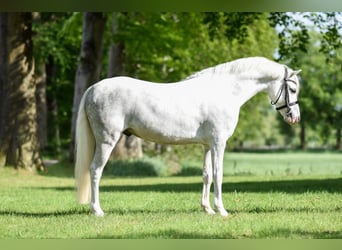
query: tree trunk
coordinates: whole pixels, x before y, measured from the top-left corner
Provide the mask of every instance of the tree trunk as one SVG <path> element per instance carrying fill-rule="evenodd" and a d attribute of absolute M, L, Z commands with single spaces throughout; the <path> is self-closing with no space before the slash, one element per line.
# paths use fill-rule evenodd
<path fill-rule="evenodd" d="M 337 150 L 341 150 L 342 149 L 341 140 L 341 128 L 339 128 L 341 127 L 337 128 L 336 133 L 336 143 L 335 147 Z"/>
<path fill-rule="evenodd" d="M 4 119 L 0 145 L 1 160 L 2 164 L 13 166 L 18 168 L 45 170 L 40 153 L 40 147 L 38 138 L 37 123 L 36 88 L 36 84 L 34 80 L 34 65 L 32 35 L 31 24 L 32 26 L 32 17 L 31 13 L 8 13 L 6 18 L 2 17 L 2 23 L 7 21 L 7 29 L 3 26 L 5 32 L 1 34 L 6 37 L 5 56 L 7 64 L 7 72 L 2 92 L 7 94 L 1 102 L 6 102 L 8 106 L 2 109 L 2 115 L 1 120 Z M 5 38 L 1 38 L 2 42 Z"/>
<path fill-rule="evenodd" d="M 124 42 L 120 41 L 116 43 L 113 42 L 110 47 L 109 50 L 109 57 L 107 73 L 107 77 L 111 77 L 116 76 L 125 75 L 125 71 L 124 67 L 125 63 L 125 49 Z M 113 14 L 112 23 L 112 33 L 113 35 L 117 34 L 119 30 L 118 17 L 119 13 L 115 13 Z"/>
<path fill-rule="evenodd" d="M 47 128 L 48 130 L 47 119 L 47 94 L 46 90 L 47 84 L 46 66 L 43 60 L 34 62 L 39 66 L 36 66 L 35 69 L 36 95 L 37 115 L 38 137 L 41 149 L 42 150 L 46 148 L 48 143 L 48 135 Z M 41 16 L 39 12 L 32 12 L 33 22 L 41 23 Z"/>
<path fill-rule="evenodd" d="M 142 143 L 141 139 L 133 135 L 130 136 L 122 135 L 119 141 L 113 151 L 111 155 L 111 159 L 119 159 L 136 158 L 140 158 L 143 156 L 142 147 Z M 126 74 L 124 68 L 125 62 L 125 48 L 124 43 L 121 41 L 117 43 L 112 43 L 109 49 L 109 57 L 107 73 L 107 77 L 121 76 Z M 119 13 L 114 13 L 112 21 L 112 34 L 116 34 L 119 30 L 118 17 Z"/>
<path fill-rule="evenodd" d="M 54 148 L 54 152 L 58 154 L 61 152 L 61 146 L 60 129 L 58 115 L 58 105 L 57 98 L 56 94 L 57 90 L 56 75 L 57 67 L 53 57 L 49 55 L 48 61 L 45 67 L 46 67 L 46 82 L 49 87 L 52 91 L 50 91 L 47 97 L 47 107 L 49 112 L 48 116 L 48 120 L 49 122 L 48 126 L 50 129 L 49 137 L 53 143 L 51 144 Z"/>
<path fill-rule="evenodd" d="M 306 150 L 306 138 L 305 127 L 304 122 L 301 122 L 300 125 L 300 148 L 304 150 L 305 148 Z"/>
<path fill-rule="evenodd" d="M 70 149 L 69 154 L 70 158 L 73 162 L 74 157 L 75 139 L 75 128 L 77 115 L 79 104 L 83 94 L 88 87 L 96 82 L 100 79 L 100 75 L 102 67 L 102 61 L 103 41 L 106 19 L 105 15 L 102 13 L 95 13 L 89 12 L 84 14 L 83 21 L 83 31 L 81 48 L 80 53 L 78 66 L 75 78 L 75 86 L 74 95 L 72 116 L 71 137 Z"/>
<path fill-rule="evenodd" d="M 8 50 L 7 46 L 8 20 L 8 13 L 0 13 L 0 166 L 4 166 L 6 163 L 6 154 L 8 146 L 5 142 L 7 129 L 6 128 L 6 115 L 8 112 L 9 107 L 7 100 L 8 95 L 9 97 L 8 86 L 9 88 L 8 79 L 8 64 L 7 60 L 8 56 L 7 50 Z"/>
<path fill-rule="evenodd" d="M 46 72 L 45 65 L 46 64 L 42 63 L 36 69 L 35 75 L 36 87 L 36 98 L 37 112 L 38 134 L 39 141 L 41 149 L 44 149 L 47 145 L 47 109 L 46 88 Z"/>

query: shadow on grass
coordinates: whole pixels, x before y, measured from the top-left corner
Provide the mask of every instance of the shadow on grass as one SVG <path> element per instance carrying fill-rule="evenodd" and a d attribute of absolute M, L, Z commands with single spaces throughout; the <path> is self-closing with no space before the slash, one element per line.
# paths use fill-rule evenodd
<path fill-rule="evenodd" d="M 264 181 L 232 182 L 234 183 L 224 182 L 222 186 L 223 192 L 254 192 L 258 193 L 271 192 L 299 193 L 310 192 L 322 192 L 322 191 L 331 193 L 338 192 L 342 192 L 342 177 L 337 179 L 326 179 L 292 180 Z M 197 183 L 174 183 L 162 184 L 140 185 L 133 185 L 103 186 L 100 188 L 102 192 L 117 192 L 115 191 L 123 192 L 127 191 L 132 192 L 144 192 L 148 191 L 161 192 L 201 192 L 202 188 L 202 182 Z"/>
<path fill-rule="evenodd" d="M 282 212 L 287 213 L 338 213 L 342 211 L 342 207 L 321 208 L 321 207 L 315 208 L 317 207 L 266 207 L 258 207 L 258 206 L 251 208 L 246 207 L 237 209 L 231 208 L 228 206 L 227 208 L 230 215 L 227 219 L 232 219 L 238 215 L 242 213 L 253 214 L 269 214 Z M 138 208 L 115 208 L 109 209 L 105 211 L 106 214 L 123 215 L 136 215 L 159 214 L 165 214 L 165 216 L 177 213 L 192 214 L 196 213 L 201 214 L 204 216 L 209 216 L 204 212 L 200 206 L 193 208 L 180 208 L 176 206 L 167 208 L 160 209 Z M 216 218 L 221 216 L 219 214 L 215 214 Z"/>
<path fill-rule="evenodd" d="M 99 238 L 104 239 L 144 239 L 148 238 L 169 239 L 219 239 L 219 238 L 223 239 L 227 239 L 234 238 L 231 234 L 224 234 L 224 236 L 219 234 L 209 234 L 194 232 L 185 232 L 178 230 L 172 229 L 168 229 L 166 230 L 159 230 L 158 232 L 152 233 L 130 233 L 119 235 L 99 235 L 98 239 Z"/>
<path fill-rule="evenodd" d="M 255 207 L 251 209 L 249 208 L 232 209 L 227 208 L 231 216 L 226 219 L 234 218 L 237 214 L 246 213 L 258 214 L 275 213 L 283 212 L 292 213 L 313 213 L 311 212 L 319 213 L 340 212 L 342 211 L 341 207 L 325 208 L 324 209 L 311 207 L 285 208 L 273 207 L 274 208 Z M 113 208 L 105 210 L 105 216 L 116 215 L 132 215 L 165 214 L 165 216 L 170 214 L 179 213 L 193 214 L 196 213 L 203 214 L 203 216 L 207 216 L 200 207 L 196 208 L 187 208 L 171 207 L 166 209 L 164 208 L 161 210 L 157 209 L 139 208 Z M 1 211 L 0 209 L 0 216 L 10 216 L 34 218 L 42 218 L 61 217 L 77 215 L 85 215 L 94 216 L 90 211 L 88 205 L 81 206 L 81 204 L 78 209 L 71 209 L 63 211 L 45 212 L 33 212 L 5 210 Z M 213 216 L 219 216 L 218 214 Z"/>
<path fill-rule="evenodd" d="M 84 207 L 80 209 L 75 209 L 62 211 L 46 212 L 29 212 L 19 211 L 5 210 L 1 211 L 0 209 L 0 216 L 9 216 L 28 217 L 36 218 L 55 217 L 61 217 L 75 215 L 91 214 L 88 207 Z"/>
<path fill-rule="evenodd" d="M 230 182 L 224 182 L 222 186 L 223 192 L 247 192 L 264 193 L 275 192 L 294 193 L 317 192 L 340 193 L 342 192 L 342 178 L 335 178 L 331 179 L 311 179 L 289 180 L 263 181 Z M 138 185 L 100 185 L 100 192 L 197 192 L 201 192 L 202 188 L 202 182 L 196 183 L 177 183 Z M 39 187 L 39 189 L 52 189 L 60 191 L 73 191 L 74 187 Z"/>
<path fill-rule="evenodd" d="M 315 239 L 341 239 L 342 237 L 342 232 L 340 231 L 319 231 L 321 232 L 314 231 L 316 232 L 308 231 L 294 230 L 287 228 L 272 228 L 274 229 L 265 230 L 264 232 L 260 233 L 259 238 L 288 238 Z"/>
<path fill-rule="evenodd" d="M 210 233 L 210 234 L 195 232 L 184 232 L 180 230 L 170 229 L 164 230 L 160 230 L 154 233 L 129 233 L 121 235 L 100 235 L 95 238 L 108 239 L 131 239 L 154 238 L 159 238 L 166 239 L 164 238 L 177 239 L 224 239 L 247 238 L 300 238 L 323 239 L 337 239 L 342 238 L 342 233 L 338 231 L 331 231 L 317 232 L 294 230 L 296 231 L 286 228 L 280 228 L 273 230 L 268 230 L 264 232 L 256 232 L 256 235 L 238 235 L 240 234 L 234 235 L 228 232 Z"/>

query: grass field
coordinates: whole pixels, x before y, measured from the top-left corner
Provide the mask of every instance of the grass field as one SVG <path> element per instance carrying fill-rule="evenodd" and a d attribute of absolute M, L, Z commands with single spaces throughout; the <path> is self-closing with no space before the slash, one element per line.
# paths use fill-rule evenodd
<path fill-rule="evenodd" d="M 291 153 L 227 153 L 225 160 L 225 174 L 223 186 L 223 199 L 230 216 L 224 219 L 218 215 L 210 216 L 203 213 L 199 205 L 202 187 L 197 160 L 189 160 L 184 163 L 188 169 L 183 176 L 152 177 L 113 177 L 106 173 L 102 180 L 100 190 L 102 206 L 106 214 L 104 218 L 97 218 L 90 214 L 88 207 L 76 204 L 75 199 L 74 180 L 72 176 L 72 169 L 60 164 L 51 167 L 48 174 L 38 175 L 25 172 L 17 172 L 11 169 L 0 169 L 0 239 L 41 238 L 191 238 L 289 238 L 293 239 L 314 238 L 342 238 L 342 153 Z"/>

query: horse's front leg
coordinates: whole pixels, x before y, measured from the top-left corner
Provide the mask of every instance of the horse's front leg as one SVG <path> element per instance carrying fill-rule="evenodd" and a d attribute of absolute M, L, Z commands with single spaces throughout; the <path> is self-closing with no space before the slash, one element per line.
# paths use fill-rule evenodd
<path fill-rule="evenodd" d="M 228 216 L 228 212 L 225 210 L 222 199 L 222 192 L 223 170 L 223 163 L 224 153 L 226 142 L 225 140 L 224 142 L 216 143 L 212 145 L 211 152 L 213 169 L 214 181 L 214 201 L 215 209 L 219 212 L 221 216 Z"/>
<path fill-rule="evenodd" d="M 209 214 L 215 214 L 215 211 L 211 208 L 210 203 L 210 187 L 213 179 L 213 175 L 211 159 L 211 155 L 210 148 L 206 146 L 204 146 L 204 150 L 203 169 L 203 190 L 202 194 L 201 205 L 205 212 Z"/>

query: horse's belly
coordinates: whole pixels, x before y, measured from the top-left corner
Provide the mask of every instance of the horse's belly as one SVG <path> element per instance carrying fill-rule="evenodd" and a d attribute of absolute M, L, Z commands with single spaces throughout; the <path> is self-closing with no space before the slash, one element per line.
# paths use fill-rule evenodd
<path fill-rule="evenodd" d="M 138 126 L 131 126 L 124 131 L 124 134 L 129 135 L 134 135 L 143 139 L 146 140 L 163 144 L 181 144 L 202 143 L 204 142 L 203 138 L 198 134 L 196 130 L 192 131 L 183 130 L 183 131 L 174 130 L 169 127 L 164 127 L 164 129 L 157 129 L 149 127 L 150 128 Z"/>

